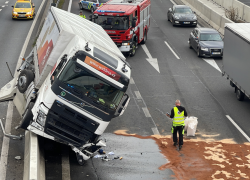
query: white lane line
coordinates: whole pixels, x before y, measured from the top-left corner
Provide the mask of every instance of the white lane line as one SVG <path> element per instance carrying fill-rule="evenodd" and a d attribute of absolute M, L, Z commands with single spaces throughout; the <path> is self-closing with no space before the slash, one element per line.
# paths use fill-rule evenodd
<path fill-rule="evenodd" d="M 65 148 L 64 146 L 62 149 L 62 180 L 68 180 L 72 179 L 70 177 L 70 171 L 69 156 L 68 147 Z"/>
<path fill-rule="evenodd" d="M 10 1 L 6 1 L 5 4 L 6 4 Z"/>
<path fill-rule="evenodd" d="M 1 180 L 5 180 L 6 179 L 6 175 L 8 159 L 9 143 L 10 139 L 9 138 L 4 136 L 2 146 L 1 156 L 0 161 L 0 178 Z M 8 109 L 6 117 L 5 127 L 5 131 L 8 135 L 11 131 L 11 127 L 13 111 L 13 103 L 11 100 L 8 104 Z"/>
<path fill-rule="evenodd" d="M 135 84 L 134 80 L 131 76 L 130 80 L 130 84 Z"/>
<path fill-rule="evenodd" d="M 204 62 L 205 61 L 216 69 L 220 72 L 221 72 L 221 70 L 217 64 L 214 59 L 204 59 L 203 57 Z"/>
<path fill-rule="evenodd" d="M 3 10 L 1 9 L 0 9 L 1 12 Z"/>
<path fill-rule="evenodd" d="M 229 115 L 226 115 L 226 116 L 231 122 L 241 133 L 247 140 L 249 143 L 250 141 L 250 139 L 246 134 L 234 121 Z"/>
<path fill-rule="evenodd" d="M 137 99 L 142 99 L 141 95 L 139 91 L 134 91 L 135 94 Z"/>
<path fill-rule="evenodd" d="M 178 5 L 172 0 L 169 1 L 171 2 L 175 5 Z"/>
<path fill-rule="evenodd" d="M 69 12 L 71 12 L 72 0 L 69 0 L 68 11 Z"/>
<path fill-rule="evenodd" d="M 155 136 L 156 135 L 160 135 L 160 134 L 157 128 L 155 127 L 153 128 L 151 128 Z"/>
<path fill-rule="evenodd" d="M 165 43 L 172 52 L 176 57 L 178 59 L 180 59 L 178 56 L 173 50 L 170 46 L 166 41 L 164 41 Z"/>
<path fill-rule="evenodd" d="M 142 109 L 146 117 L 151 117 L 151 113 L 150 115 L 149 111 L 147 107 L 143 107 Z"/>
<path fill-rule="evenodd" d="M 5 7 L 5 5 L 2 5 L 2 7 Z"/>

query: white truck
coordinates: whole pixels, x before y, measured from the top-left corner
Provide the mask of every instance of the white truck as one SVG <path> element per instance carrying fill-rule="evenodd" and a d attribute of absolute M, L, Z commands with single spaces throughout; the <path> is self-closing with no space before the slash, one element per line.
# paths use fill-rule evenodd
<path fill-rule="evenodd" d="M 46 19 L 38 38 L 35 46 L 30 55 L 26 57 L 13 80 L 3 87 L 0 92 L 0 101 L 12 99 L 22 117 L 22 121 L 19 126 L 43 137 L 71 146 L 76 153 L 79 164 L 83 165 L 85 160 L 88 160 L 97 150 L 106 145 L 100 138 L 110 122 L 112 118 L 122 115 L 130 99 L 126 93 L 131 75 L 131 68 L 120 51 L 102 27 L 79 16 L 59 9 L 52 6 Z"/>
<path fill-rule="evenodd" d="M 244 100 L 245 95 L 250 99 L 250 85 L 249 81 L 250 73 L 249 69 L 250 65 L 250 23 L 226 23 L 225 28 L 224 41 L 223 66 L 222 75 L 227 77 L 230 81 L 230 85 L 235 88 L 236 97 L 240 101 Z"/>

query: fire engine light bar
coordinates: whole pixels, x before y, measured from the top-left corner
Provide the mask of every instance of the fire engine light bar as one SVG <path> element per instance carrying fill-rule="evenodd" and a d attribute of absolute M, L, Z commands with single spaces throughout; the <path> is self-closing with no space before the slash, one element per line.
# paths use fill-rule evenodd
<path fill-rule="evenodd" d="M 125 13 L 125 11 L 111 11 L 101 10 L 97 10 L 97 12 L 102 12 L 106 13 L 104 12 L 109 13 Z"/>

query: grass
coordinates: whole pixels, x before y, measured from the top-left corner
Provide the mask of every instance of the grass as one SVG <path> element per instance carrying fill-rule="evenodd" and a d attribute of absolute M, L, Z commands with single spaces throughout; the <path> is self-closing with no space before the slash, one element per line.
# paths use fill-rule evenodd
<path fill-rule="evenodd" d="M 64 4 L 65 0 L 60 0 L 58 4 L 58 8 L 61 9 L 62 9 L 62 8 Z"/>

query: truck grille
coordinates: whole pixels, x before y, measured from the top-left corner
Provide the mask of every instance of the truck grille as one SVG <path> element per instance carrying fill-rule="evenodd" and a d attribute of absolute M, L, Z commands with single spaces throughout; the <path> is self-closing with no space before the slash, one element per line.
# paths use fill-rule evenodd
<path fill-rule="evenodd" d="M 95 132 L 99 125 L 100 124 L 86 117 L 74 110 L 62 104 L 57 101 L 52 106 L 47 116 L 45 127 L 45 133 L 49 134 L 49 135 L 53 136 L 60 141 L 69 143 L 77 147 L 79 147 L 86 143 L 87 141 L 91 139 L 95 136 L 94 132 Z"/>
<path fill-rule="evenodd" d="M 115 34 L 109 34 L 109 36 L 110 36 L 112 40 L 120 39 L 121 35 Z"/>

